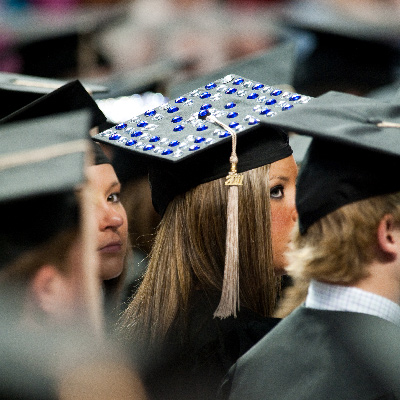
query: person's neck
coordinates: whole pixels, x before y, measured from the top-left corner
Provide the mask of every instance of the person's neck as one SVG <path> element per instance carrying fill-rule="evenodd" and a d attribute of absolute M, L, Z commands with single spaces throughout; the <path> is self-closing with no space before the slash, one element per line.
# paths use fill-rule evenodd
<path fill-rule="evenodd" d="M 382 296 L 400 305 L 400 274 L 397 267 L 390 263 L 387 264 L 378 262 L 372 262 L 367 269 L 369 275 L 363 278 L 351 286 Z"/>

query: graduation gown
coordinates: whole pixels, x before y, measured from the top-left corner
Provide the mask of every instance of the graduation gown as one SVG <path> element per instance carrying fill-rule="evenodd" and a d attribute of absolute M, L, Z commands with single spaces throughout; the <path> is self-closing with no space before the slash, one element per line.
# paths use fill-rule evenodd
<path fill-rule="evenodd" d="M 247 351 L 278 323 L 280 319 L 262 317 L 248 309 L 242 307 L 236 318 L 230 317 L 225 319 L 213 318 L 213 314 L 219 302 L 219 295 L 213 296 L 200 291 L 195 294 L 191 303 L 186 334 L 182 335 L 182 325 L 178 323 L 173 326 L 162 349 L 150 356 L 145 356 L 146 360 L 152 360 L 151 364 L 147 364 L 142 374 L 150 399 L 174 400 L 215 399 L 221 382 L 231 366 L 235 363 L 237 359 Z"/>
<path fill-rule="evenodd" d="M 230 370 L 220 390 L 220 398 L 232 400 L 257 400 L 262 399 L 285 400 L 319 399 L 330 400 L 349 400 L 366 399 L 377 400 L 400 399 L 400 329 L 397 325 L 377 317 L 359 313 L 318 310 L 300 306 L 242 357 L 237 362 Z"/>

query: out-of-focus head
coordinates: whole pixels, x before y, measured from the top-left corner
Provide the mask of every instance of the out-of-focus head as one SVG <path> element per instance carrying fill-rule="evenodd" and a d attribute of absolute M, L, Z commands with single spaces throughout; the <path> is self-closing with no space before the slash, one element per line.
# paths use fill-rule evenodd
<path fill-rule="evenodd" d="M 10 221 L 2 225 L 0 236 L 1 256 L 0 283 L 2 287 L 2 295 L 10 295 L 14 298 L 4 298 L 13 309 L 18 310 L 19 316 L 33 322 L 43 321 L 43 315 L 48 322 L 70 321 L 82 312 L 86 313 L 85 292 L 93 290 L 88 286 L 92 281 L 85 279 L 84 265 L 81 256 L 84 251 L 80 226 L 80 204 L 75 192 L 85 180 L 85 161 L 90 148 L 87 133 L 89 122 L 89 115 L 82 111 L 48 118 L 40 118 L 16 124 L 7 124 L 1 127 L 0 138 L 0 172 L 2 179 L 2 186 L 0 190 L 0 208 L 4 221 Z M 70 130 L 71 124 L 78 129 Z"/>

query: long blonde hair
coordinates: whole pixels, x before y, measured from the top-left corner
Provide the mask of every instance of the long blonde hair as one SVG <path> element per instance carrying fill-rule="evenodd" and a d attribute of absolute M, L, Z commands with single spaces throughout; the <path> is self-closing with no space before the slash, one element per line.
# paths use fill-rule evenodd
<path fill-rule="evenodd" d="M 181 195 L 176 196 L 169 205 L 159 226 L 154 245 L 150 254 L 150 261 L 141 286 L 120 319 L 119 330 L 124 336 L 151 342 L 162 341 L 174 321 L 181 321 L 184 330 L 184 323 L 188 310 L 191 292 L 198 289 L 207 292 L 220 294 L 222 289 L 225 248 L 227 191 L 222 178 L 199 186 Z M 280 278 L 276 277 L 273 269 L 270 227 L 270 205 L 269 201 L 268 166 L 263 166 L 244 173 L 244 183 L 239 192 L 240 303 L 261 315 L 268 316 L 272 314 L 279 288 Z"/>

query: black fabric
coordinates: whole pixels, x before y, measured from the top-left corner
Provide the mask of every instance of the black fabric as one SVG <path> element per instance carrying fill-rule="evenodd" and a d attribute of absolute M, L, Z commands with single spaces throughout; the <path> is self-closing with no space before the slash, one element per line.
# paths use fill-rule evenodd
<path fill-rule="evenodd" d="M 298 57 L 293 85 L 302 93 L 317 96 L 331 90 L 338 90 L 350 93 L 365 94 L 378 87 L 391 83 L 398 76 L 400 61 L 400 53 L 397 41 L 398 34 L 397 25 L 389 22 L 380 15 L 373 15 L 373 9 L 379 3 L 365 3 L 366 11 L 355 14 L 355 7 L 350 7 L 330 1 L 306 0 L 291 0 L 282 11 L 280 18 L 283 30 L 289 32 L 289 36 L 298 42 Z M 390 5 L 382 5 L 381 11 L 389 12 Z M 371 18 L 363 18 L 370 13 Z M 372 4 L 371 10 L 367 9 Z"/>
<path fill-rule="evenodd" d="M 0 74 L 0 94 L 2 101 L 0 112 L 0 118 L 5 117 L 19 109 L 60 87 L 68 83 L 68 80 L 62 80 L 22 74 L 11 73 L 2 71 Z M 103 86 L 95 85 L 82 82 L 85 87 L 92 93 L 107 92 L 107 88 Z M 47 49 L 45 54 L 49 54 L 49 49 Z"/>
<path fill-rule="evenodd" d="M 262 317 L 245 308 L 241 308 L 237 318 L 230 317 L 225 319 L 212 318 L 219 301 L 219 295 L 208 295 L 202 292 L 197 292 L 191 303 L 187 330 L 184 334 L 183 327 L 178 323 L 174 324 L 162 349 L 157 351 L 155 355 L 142 355 L 142 374 L 150 399 L 176 400 L 215 399 L 222 379 L 234 362 L 257 342 L 278 323 L 279 319 Z"/>
<path fill-rule="evenodd" d="M 219 398 L 233 400 L 258 400 L 263 399 L 286 400 L 324 399 L 328 400 L 387 399 L 400 399 L 400 382 L 398 375 L 400 364 L 400 329 L 395 325 L 380 318 L 359 313 L 315 310 L 301 306 L 287 317 L 247 353 L 232 367 L 221 388 Z"/>
<path fill-rule="evenodd" d="M 89 141 L 92 143 L 92 147 L 94 151 L 94 165 L 107 164 L 111 164 L 111 163 L 110 159 L 106 156 L 104 152 L 101 148 L 100 145 L 97 144 L 92 141 Z"/>
<path fill-rule="evenodd" d="M 156 164 L 149 167 L 149 177 L 154 208 L 159 214 L 163 215 L 170 201 L 177 195 L 185 192 L 198 185 L 227 176 L 230 169 L 229 159 L 231 152 L 232 146 L 230 141 L 226 141 L 206 150 L 207 152 L 199 153 L 197 157 L 184 160 L 178 164 L 168 165 Z M 237 136 L 237 153 L 239 161 L 237 167 L 238 172 L 244 172 L 286 158 L 292 154 L 292 150 L 289 144 L 287 135 L 281 132 L 271 131 L 261 125 L 258 129 L 247 132 L 245 136 Z"/>
<path fill-rule="evenodd" d="M 122 184 L 148 175 L 148 161 L 146 156 L 139 154 L 135 154 L 113 146 L 113 155 L 112 164 L 117 175 L 119 180 Z"/>
<path fill-rule="evenodd" d="M 101 125 L 106 121 L 106 117 L 99 108 L 93 98 L 86 90 L 79 80 L 75 80 L 70 82 L 26 105 L 22 108 L 5 117 L 0 120 L 0 124 L 11 122 L 20 121 L 72 111 L 87 109 L 91 114 L 91 128 Z"/>
<path fill-rule="evenodd" d="M 398 171 L 400 167 L 400 158 L 395 156 L 382 153 L 376 153 L 372 151 L 360 148 L 353 148 L 321 139 L 313 139 L 299 174 L 297 184 L 296 206 L 298 211 L 300 233 L 304 234 L 311 225 L 316 221 L 346 204 L 376 196 L 400 191 L 400 181 L 394 178 L 390 171 Z"/>

